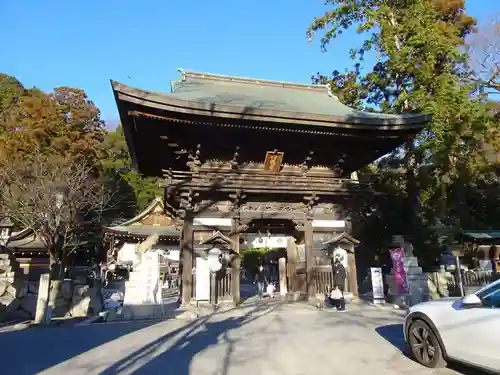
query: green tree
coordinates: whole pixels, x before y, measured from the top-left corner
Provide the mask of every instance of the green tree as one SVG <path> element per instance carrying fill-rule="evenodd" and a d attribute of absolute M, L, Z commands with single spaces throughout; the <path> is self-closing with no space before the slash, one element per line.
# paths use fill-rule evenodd
<path fill-rule="evenodd" d="M 484 181 L 492 166 L 487 157 L 485 145 L 496 152 L 497 144 L 498 123 L 486 108 L 484 98 L 473 95 L 474 87 L 463 83 L 464 67 L 468 57 L 463 51 L 464 38 L 474 31 L 475 20 L 465 12 L 465 5 L 463 0 L 376 0 L 367 2 L 363 0 L 330 0 L 326 2 L 333 8 L 313 22 L 307 33 L 310 39 L 318 32 L 323 32 L 320 46 L 324 49 L 347 29 L 354 29 L 367 36 L 361 46 L 352 49 L 351 56 L 355 61 L 354 70 L 343 75 L 336 72 L 328 79 L 319 75 L 320 80 L 329 82 L 334 92 L 347 103 L 362 108 L 367 107 L 398 114 L 424 112 L 432 115 L 432 120 L 418 138 L 409 140 L 401 151 L 389 157 L 371 176 L 380 181 L 390 180 L 399 189 L 388 193 L 400 197 L 399 218 L 390 220 L 388 210 L 395 210 L 394 206 L 379 205 L 379 220 L 383 220 L 388 233 L 402 233 L 413 241 L 420 256 L 432 258 L 438 250 L 444 229 L 456 231 L 463 227 L 461 221 L 467 216 L 463 204 L 467 197 L 466 185 L 474 182 L 476 188 Z M 360 67 L 368 53 L 376 55 L 376 63 L 371 67 L 365 67 L 367 74 L 360 74 Z M 403 229 L 400 224 L 404 216 L 406 224 Z M 377 187 L 387 189 L 387 183 Z"/>

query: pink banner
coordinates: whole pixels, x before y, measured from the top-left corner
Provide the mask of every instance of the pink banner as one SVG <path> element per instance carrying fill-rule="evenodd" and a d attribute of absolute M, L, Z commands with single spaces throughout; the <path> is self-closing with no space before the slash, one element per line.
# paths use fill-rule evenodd
<path fill-rule="evenodd" d="M 393 265 L 394 275 L 395 273 L 396 280 L 398 287 L 400 293 L 408 293 L 409 291 L 407 279 L 405 270 L 404 265 L 404 249 L 399 248 L 397 249 L 390 249 L 390 253 Z"/>

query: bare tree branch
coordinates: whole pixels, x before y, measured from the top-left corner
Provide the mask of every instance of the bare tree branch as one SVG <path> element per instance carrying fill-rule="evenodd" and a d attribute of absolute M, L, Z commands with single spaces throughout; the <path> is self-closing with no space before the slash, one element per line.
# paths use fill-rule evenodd
<path fill-rule="evenodd" d="M 61 270 L 67 258 L 79 248 L 87 243 L 90 234 L 101 221 L 103 215 L 110 207 L 114 192 L 104 184 L 91 166 L 83 160 L 77 161 L 50 157 L 35 153 L 31 160 L 16 161 L 15 158 L 7 159 L 0 167 L 0 203 L 5 214 L 10 216 L 12 220 L 25 227 L 33 229 L 36 234 L 47 248 L 50 256 L 51 265 L 57 264 Z"/>
<path fill-rule="evenodd" d="M 479 29 L 479 32 L 473 35 L 468 42 L 467 47 L 467 51 L 470 56 L 469 66 L 471 70 L 471 75 L 468 79 L 485 89 L 487 94 L 500 94 L 500 13 L 493 16 L 488 23 Z"/>

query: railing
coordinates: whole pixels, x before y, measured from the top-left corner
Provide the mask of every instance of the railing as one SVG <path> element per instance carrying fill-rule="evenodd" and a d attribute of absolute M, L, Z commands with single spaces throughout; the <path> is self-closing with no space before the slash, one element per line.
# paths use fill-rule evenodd
<path fill-rule="evenodd" d="M 486 270 L 461 270 L 461 274 L 462 282 L 464 286 L 483 286 L 488 284 L 494 281 L 494 275 L 492 271 Z M 452 281 L 453 286 L 459 286 L 459 279 L 456 270 L 452 273 L 454 277 Z"/>
<path fill-rule="evenodd" d="M 220 271 L 219 272 L 216 279 L 217 297 L 219 300 L 230 299 L 232 296 L 232 268 L 227 268 Z"/>
<path fill-rule="evenodd" d="M 474 292 L 486 285 L 492 282 L 496 279 L 495 275 L 492 271 L 486 270 L 460 270 L 463 289 L 464 294 L 469 294 Z M 453 276 L 448 282 L 447 287 L 450 295 L 461 296 L 460 281 L 458 274 L 456 270 L 451 272 Z"/>
<path fill-rule="evenodd" d="M 331 266 L 317 266 L 314 270 L 314 275 L 315 289 L 316 293 L 329 293 L 330 288 L 333 284 L 333 275 L 332 271 Z"/>
<path fill-rule="evenodd" d="M 215 285 L 217 293 L 215 296 L 215 291 L 211 290 L 210 293 L 211 298 L 210 302 L 214 303 L 216 298 L 218 301 L 227 300 L 232 298 L 232 272 L 231 268 L 227 268 L 220 271 L 216 276 L 215 281 Z M 194 300 L 196 297 L 196 274 L 192 274 L 192 285 L 191 296 Z M 212 284 L 210 280 L 206 280 Z"/>
<path fill-rule="evenodd" d="M 326 174 L 316 173 L 310 173 L 302 174 L 295 172 L 288 172 L 274 173 L 263 171 L 258 172 L 225 170 L 217 171 L 210 170 L 195 172 L 174 170 L 176 171 L 165 171 L 166 184 L 172 186 L 178 185 L 185 188 L 194 187 L 200 190 L 209 190 L 215 187 L 221 190 L 233 190 L 244 189 L 248 191 L 257 190 L 278 190 L 282 192 L 303 191 L 313 191 L 325 194 L 331 194 L 348 191 L 355 184 L 360 184 L 360 182 L 355 180 L 334 177 Z M 362 183 L 363 186 L 367 187 L 368 183 Z"/>

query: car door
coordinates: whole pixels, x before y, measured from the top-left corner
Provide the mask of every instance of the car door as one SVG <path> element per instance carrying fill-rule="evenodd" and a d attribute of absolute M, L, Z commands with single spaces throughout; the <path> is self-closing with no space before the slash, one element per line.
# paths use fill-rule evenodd
<path fill-rule="evenodd" d="M 498 282 L 488 287 L 481 290 L 476 294 L 482 299 L 482 306 L 465 308 L 462 304 L 456 304 L 453 313 L 452 323 L 445 326 L 446 346 L 450 348 L 449 355 L 460 361 L 492 370 L 500 370 L 500 283 Z"/>

